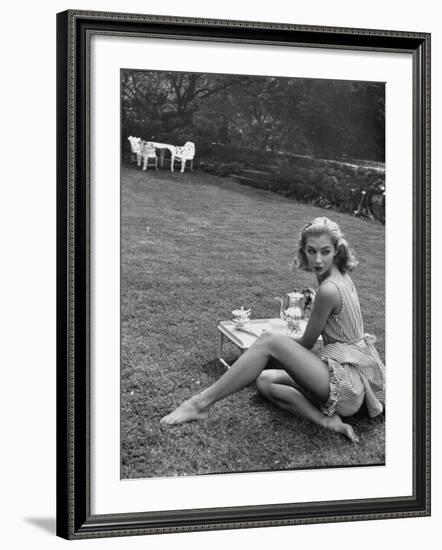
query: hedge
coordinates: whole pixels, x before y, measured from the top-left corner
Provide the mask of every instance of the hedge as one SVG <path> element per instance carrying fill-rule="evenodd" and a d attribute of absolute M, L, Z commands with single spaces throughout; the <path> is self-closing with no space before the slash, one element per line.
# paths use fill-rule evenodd
<path fill-rule="evenodd" d="M 266 151 L 234 147 L 220 144 L 214 144 L 198 148 L 194 165 L 201 169 L 222 176 L 233 176 L 241 183 L 277 192 L 295 200 L 312 204 L 365 217 L 385 223 L 385 170 L 381 163 L 374 163 L 359 161 L 340 161 L 324 159 L 316 159 L 312 157 L 283 152 Z"/>

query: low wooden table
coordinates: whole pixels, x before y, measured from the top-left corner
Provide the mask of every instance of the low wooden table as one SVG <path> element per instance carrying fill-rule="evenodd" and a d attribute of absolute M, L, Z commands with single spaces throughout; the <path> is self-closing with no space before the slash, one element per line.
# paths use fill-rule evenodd
<path fill-rule="evenodd" d="M 218 359 L 227 369 L 231 367 L 223 358 L 223 351 L 224 343 L 226 339 L 235 345 L 239 350 L 241 354 L 253 344 L 259 335 L 265 331 L 270 329 L 274 332 L 281 332 L 283 335 L 286 331 L 286 324 L 278 318 L 272 319 L 256 319 L 252 320 L 242 329 L 238 329 L 232 321 L 223 321 L 217 326 L 220 333 L 220 337 Z M 300 320 L 301 329 L 299 335 L 303 333 L 307 324 L 307 320 Z"/>

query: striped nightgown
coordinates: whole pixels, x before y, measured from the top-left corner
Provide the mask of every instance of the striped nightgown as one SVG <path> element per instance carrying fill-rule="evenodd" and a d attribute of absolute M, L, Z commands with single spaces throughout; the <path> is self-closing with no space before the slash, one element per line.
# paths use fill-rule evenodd
<path fill-rule="evenodd" d="M 374 336 L 364 333 L 362 317 L 357 292 L 349 275 L 335 270 L 321 285 L 333 285 L 338 289 L 341 299 L 341 304 L 337 311 L 330 315 L 322 332 L 323 345 L 313 350 L 328 366 L 330 377 L 330 393 L 328 401 L 320 407 L 322 412 L 330 417 L 335 412 L 346 417 L 357 412 L 365 399 L 369 415 L 375 417 L 383 412 L 385 399 L 385 368 L 374 346 L 376 340 Z"/>

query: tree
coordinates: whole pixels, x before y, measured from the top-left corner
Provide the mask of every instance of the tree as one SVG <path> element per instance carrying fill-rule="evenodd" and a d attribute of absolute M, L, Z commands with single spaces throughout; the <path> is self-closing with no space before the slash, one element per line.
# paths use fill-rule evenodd
<path fill-rule="evenodd" d="M 123 140 L 130 134 L 149 139 L 177 144 L 189 140 L 204 144 L 217 142 L 261 149 L 267 148 L 331 158 L 353 157 L 384 161 L 385 142 L 385 106 L 384 87 L 383 83 L 236 75 L 123 70 L 121 85 Z"/>

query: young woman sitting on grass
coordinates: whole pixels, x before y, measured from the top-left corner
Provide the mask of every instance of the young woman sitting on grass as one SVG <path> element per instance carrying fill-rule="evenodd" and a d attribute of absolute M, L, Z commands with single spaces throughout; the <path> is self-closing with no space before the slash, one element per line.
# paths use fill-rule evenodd
<path fill-rule="evenodd" d="M 183 403 L 176 410 L 161 419 L 162 424 L 172 425 L 203 418 L 208 414 L 208 409 L 218 401 L 236 392 L 255 381 L 261 394 L 284 410 L 307 418 L 319 425 L 344 435 L 354 443 L 359 440 L 350 425 L 342 421 L 341 416 L 351 416 L 358 411 L 365 400 L 369 414 L 373 417 L 383 413 L 384 393 L 384 366 L 374 346 L 375 338 L 364 332 L 358 295 L 349 273 L 358 264 L 338 225 L 325 217 L 318 217 L 302 229 L 295 263 L 297 268 L 315 273 L 318 284 L 315 302 L 304 334 L 296 338 L 269 331 L 262 334 L 255 342 L 214 384 Z M 265 369 L 270 359 L 276 359 L 283 369 Z M 312 349 L 320 334 L 324 345 Z"/>

